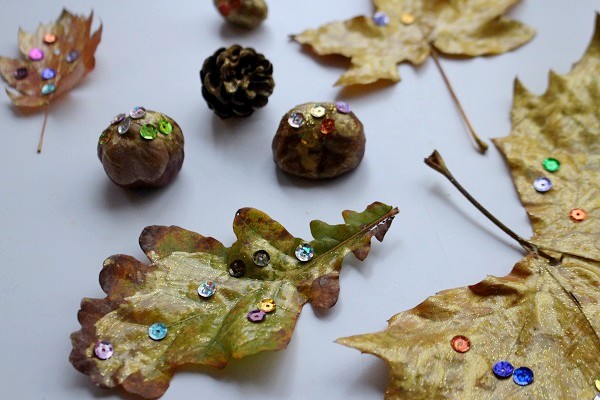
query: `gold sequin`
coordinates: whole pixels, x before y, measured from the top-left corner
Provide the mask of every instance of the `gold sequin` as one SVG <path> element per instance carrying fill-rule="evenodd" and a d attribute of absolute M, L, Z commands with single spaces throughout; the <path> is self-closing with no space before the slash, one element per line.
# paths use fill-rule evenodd
<path fill-rule="evenodd" d="M 410 25 L 414 23 L 415 19 L 414 15 L 410 13 L 406 12 L 401 15 L 401 22 L 406 25 Z"/>
<path fill-rule="evenodd" d="M 267 299 L 264 299 L 259 302 L 258 308 L 262 311 L 266 313 L 270 313 L 276 310 L 276 305 L 274 299 L 270 298 Z"/>
<path fill-rule="evenodd" d="M 48 44 L 52 44 L 55 43 L 57 39 L 56 35 L 55 35 L 51 33 L 46 33 L 43 38 L 44 43 Z"/>

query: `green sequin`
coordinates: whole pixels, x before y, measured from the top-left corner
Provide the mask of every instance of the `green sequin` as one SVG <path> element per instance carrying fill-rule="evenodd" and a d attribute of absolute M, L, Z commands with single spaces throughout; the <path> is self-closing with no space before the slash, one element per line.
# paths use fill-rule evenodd
<path fill-rule="evenodd" d="M 171 123 L 165 119 L 161 119 L 158 124 L 158 128 L 161 133 L 167 135 L 171 134 L 173 128 Z"/>
<path fill-rule="evenodd" d="M 546 171 L 551 172 L 555 172 L 559 170 L 560 168 L 560 163 L 557 159 L 553 158 L 547 158 L 543 160 L 542 165 Z"/>
<path fill-rule="evenodd" d="M 100 136 L 99 139 L 99 143 L 103 145 L 107 143 L 109 139 L 109 136 L 108 131 L 103 131 Z"/>
<path fill-rule="evenodd" d="M 157 135 L 158 131 L 156 126 L 152 124 L 145 124 L 140 130 L 140 135 L 145 139 L 150 140 L 154 139 Z"/>
<path fill-rule="evenodd" d="M 53 83 L 48 83 L 44 85 L 43 86 L 41 90 L 42 95 L 48 95 L 54 93 L 56 89 L 56 85 Z"/>

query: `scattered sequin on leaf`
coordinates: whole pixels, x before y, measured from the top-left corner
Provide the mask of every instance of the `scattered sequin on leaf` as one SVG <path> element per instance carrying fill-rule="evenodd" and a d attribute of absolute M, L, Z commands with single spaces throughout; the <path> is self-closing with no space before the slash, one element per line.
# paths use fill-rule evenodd
<path fill-rule="evenodd" d="M 312 109 L 311 107 L 310 114 L 315 118 L 322 118 L 326 113 L 326 109 L 324 106 L 320 105 L 315 105 Z"/>
<path fill-rule="evenodd" d="M 557 159 L 553 158 L 547 158 L 542 161 L 542 165 L 545 170 L 549 172 L 555 172 L 559 170 L 560 168 L 560 163 Z"/>
<path fill-rule="evenodd" d="M 57 38 L 55 34 L 50 33 L 46 33 L 43 38 L 44 43 L 48 44 L 52 44 L 56 42 Z"/>
<path fill-rule="evenodd" d="M 48 80 L 52 79 L 56 77 L 56 72 L 54 69 L 50 68 L 45 68 L 41 71 L 40 75 L 43 80 Z"/>
<path fill-rule="evenodd" d="M 171 123 L 165 119 L 164 118 L 160 120 L 158 124 L 158 128 L 161 133 L 165 135 L 167 135 L 171 134 L 173 128 Z"/>
<path fill-rule="evenodd" d="M 332 119 L 327 118 L 323 121 L 321 125 L 320 130 L 322 134 L 327 135 L 333 132 L 335 128 L 335 121 Z"/>
<path fill-rule="evenodd" d="M 253 260 L 256 265 L 260 267 L 264 267 L 268 265 L 270 261 L 270 257 L 268 253 L 264 250 L 257 250 L 253 255 Z"/>
<path fill-rule="evenodd" d="M 146 110 L 144 107 L 140 106 L 135 106 L 129 113 L 130 117 L 134 119 L 139 119 L 143 118 L 146 114 Z"/>
<path fill-rule="evenodd" d="M 514 368 L 512 364 L 507 361 L 497 361 L 493 366 L 493 373 L 499 378 L 505 378 L 509 377 L 513 374 L 514 370 Z"/>
<path fill-rule="evenodd" d="M 103 131 L 100 135 L 99 139 L 99 143 L 103 145 L 107 143 L 109 139 L 109 136 L 108 131 Z"/>
<path fill-rule="evenodd" d="M 310 261 L 313 258 L 314 254 L 314 249 L 311 245 L 307 243 L 303 243 L 296 248 L 295 253 L 296 258 L 301 261 L 304 262 Z"/>
<path fill-rule="evenodd" d="M 67 62 L 72 63 L 78 59 L 79 57 L 79 53 L 76 51 L 72 51 L 67 54 L 66 59 Z"/>
<path fill-rule="evenodd" d="M 228 270 L 230 276 L 238 278 L 244 275 L 246 270 L 246 268 L 245 263 L 241 260 L 235 260 L 229 265 Z"/>
<path fill-rule="evenodd" d="M 543 193 L 548 192 L 551 188 L 552 190 L 552 183 L 549 178 L 544 177 L 540 177 L 535 180 L 533 184 L 534 188 L 537 192 Z"/>
<path fill-rule="evenodd" d="M 32 48 L 29 53 L 29 56 L 30 60 L 35 61 L 39 61 L 43 59 L 44 57 L 44 53 L 41 49 L 37 48 Z"/>
<path fill-rule="evenodd" d="M 28 75 L 28 70 L 25 68 L 17 68 L 14 73 L 14 77 L 16 80 L 20 80 L 25 79 Z"/>
<path fill-rule="evenodd" d="M 102 360 L 106 360 L 110 358 L 114 354 L 114 350 L 112 345 L 108 342 L 104 341 L 100 341 L 95 344 L 94 352 L 97 357 Z"/>
<path fill-rule="evenodd" d="M 584 221 L 588 219 L 588 214 L 584 209 L 578 208 L 574 208 L 570 213 L 569 215 L 571 219 L 575 222 L 580 222 Z"/>
<path fill-rule="evenodd" d="M 131 124 L 131 120 L 130 117 L 126 117 L 123 121 L 117 128 L 117 130 L 120 135 L 125 135 L 123 134 L 127 133 L 130 128 Z"/>
<path fill-rule="evenodd" d="M 216 285 L 214 282 L 210 281 L 205 281 L 200 286 L 199 285 L 197 290 L 199 295 L 204 298 L 208 298 L 214 295 L 214 294 L 216 290 Z"/>
<path fill-rule="evenodd" d="M 598 391 L 600 391 L 600 379 L 596 379 L 598 380 L 595 380 L 595 386 Z"/>
<path fill-rule="evenodd" d="M 123 113 L 121 113 L 117 115 L 111 120 L 111 125 L 115 125 L 121 122 L 125 119 L 126 115 Z"/>
<path fill-rule="evenodd" d="M 389 23 L 389 16 L 385 13 L 381 11 L 377 11 L 373 16 L 372 19 L 374 23 L 378 26 L 387 26 Z"/>
<path fill-rule="evenodd" d="M 470 350 L 470 345 L 471 347 L 470 341 L 467 337 L 460 335 L 453 337 L 451 341 L 451 345 L 454 350 L 460 353 L 465 353 Z"/>
<path fill-rule="evenodd" d="M 299 128 L 303 125 L 305 120 L 303 114 L 298 112 L 295 112 L 291 113 L 288 119 L 288 124 L 294 128 Z"/>
<path fill-rule="evenodd" d="M 247 316 L 248 320 L 249 320 L 256 323 L 261 322 L 265 319 L 266 313 L 261 310 L 257 309 L 249 312 Z"/>
<path fill-rule="evenodd" d="M 415 19 L 414 15 L 410 13 L 406 12 L 401 14 L 401 18 L 400 19 L 402 23 L 406 25 L 410 25 L 414 23 Z"/>
<path fill-rule="evenodd" d="M 44 85 L 43 86 L 41 91 L 43 95 L 48 95 L 54 93 L 56 89 L 56 85 L 53 83 L 48 83 Z"/>
<path fill-rule="evenodd" d="M 168 329 L 166 325 L 162 323 L 155 323 L 149 327 L 148 330 L 148 336 L 153 340 L 157 341 L 161 340 L 165 338 L 168 332 Z"/>
<path fill-rule="evenodd" d="M 513 379 L 515 383 L 521 386 L 525 386 L 530 384 L 532 383 L 534 379 L 534 375 L 533 371 L 529 368 L 525 367 L 521 367 L 514 370 L 513 377 Z"/>
<path fill-rule="evenodd" d="M 336 103 L 336 107 L 337 111 L 343 114 L 347 114 L 351 112 L 351 108 L 349 104 L 343 101 L 337 101 Z"/>
<path fill-rule="evenodd" d="M 144 139 L 151 140 L 155 138 L 157 136 L 158 130 L 156 126 L 152 124 L 145 124 L 140 130 L 140 134 Z"/>
<path fill-rule="evenodd" d="M 259 310 L 260 310 L 266 313 L 270 313 L 276 310 L 276 304 L 274 300 L 275 299 L 269 298 L 268 299 L 264 299 L 259 302 L 259 307 L 258 305 Z"/>

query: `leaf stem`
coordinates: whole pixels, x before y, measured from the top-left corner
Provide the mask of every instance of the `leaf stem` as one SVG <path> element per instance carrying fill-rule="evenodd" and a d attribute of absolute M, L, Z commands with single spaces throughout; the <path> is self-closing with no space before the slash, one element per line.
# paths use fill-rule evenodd
<path fill-rule="evenodd" d="M 479 151 L 483 154 L 487 151 L 488 145 L 483 141 L 479 138 L 471 124 L 469 119 L 464 110 L 445 72 L 440 63 L 438 53 L 432 45 L 431 48 L 431 55 L 437 68 L 438 69 L 449 92 L 454 102 L 457 107 L 462 118 L 469 132 L 476 143 Z"/>
<path fill-rule="evenodd" d="M 50 103 L 49 102 L 46 106 L 45 110 L 43 123 L 38 145 L 37 150 L 37 154 L 41 153 L 43 144 L 44 135 L 48 116 L 49 112 Z"/>
<path fill-rule="evenodd" d="M 482 213 L 499 228 L 522 246 L 527 252 L 534 253 L 545 258 L 551 262 L 551 264 L 559 264 L 560 261 L 542 250 L 537 246 L 518 235 L 499 220 L 480 204 L 474 197 L 470 195 L 454 177 L 446 166 L 443 159 L 436 149 L 430 156 L 424 160 L 425 164 L 445 176 L 460 192 L 464 196 Z"/>

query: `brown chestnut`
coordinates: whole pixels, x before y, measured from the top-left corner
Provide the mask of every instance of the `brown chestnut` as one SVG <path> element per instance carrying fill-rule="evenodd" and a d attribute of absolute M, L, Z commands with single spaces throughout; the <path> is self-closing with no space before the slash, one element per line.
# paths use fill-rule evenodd
<path fill-rule="evenodd" d="M 306 103 L 295 107 L 283 116 L 272 143 L 273 157 L 275 162 L 279 168 L 288 173 L 305 178 L 314 179 L 332 178 L 345 173 L 357 167 L 360 163 L 364 155 L 366 140 L 363 125 L 350 109 L 347 103 L 340 101 L 336 103 L 321 102 L 317 103 Z"/>
<path fill-rule="evenodd" d="M 98 156 L 108 177 L 117 185 L 127 188 L 151 188 L 164 186 L 174 179 L 180 170 L 184 159 L 184 137 L 178 124 L 171 118 L 161 113 L 144 109 L 143 107 L 135 107 L 127 114 L 118 114 L 111 122 L 110 126 L 104 130 L 100 136 L 97 149 Z"/>

